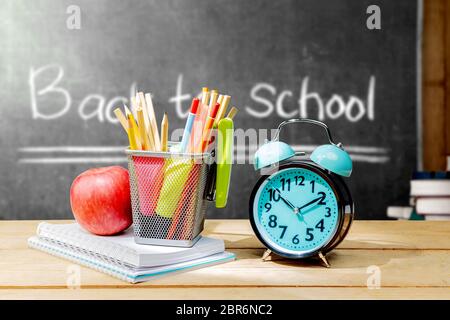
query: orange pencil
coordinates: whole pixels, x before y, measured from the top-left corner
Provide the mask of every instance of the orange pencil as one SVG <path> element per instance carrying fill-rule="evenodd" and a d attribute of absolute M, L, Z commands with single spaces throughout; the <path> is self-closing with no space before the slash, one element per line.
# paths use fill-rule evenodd
<path fill-rule="evenodd" d="M 220 105 L 219 103 L 216 103 L 214 107 L 210 110 L 208 117 L 206 118 L 206 122 L 204 127 L 201 141 L 199 147 L 198 152 L 204 152 L 210 140 L 212 128 Z"/>
<path fill-rule="evenodd" d="M 203 103 L 200 103 L 198 107 L 197 113 L 194 121 L 192 133 L 191 134 L 188 152 L 195 152 L 195 151 L 201 142 L 201 139 L 204 126 L 208 112 L 208 105 L 204 105 Z"/>

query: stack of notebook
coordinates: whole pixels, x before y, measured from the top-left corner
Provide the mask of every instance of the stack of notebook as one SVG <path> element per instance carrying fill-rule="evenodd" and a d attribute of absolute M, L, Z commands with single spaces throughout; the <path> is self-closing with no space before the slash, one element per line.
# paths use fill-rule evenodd
<path fill-rule="evenodd" d="M 413 220 L 450 220 L 450 172 L 415 172 L 410 182 L 410 207 L 388 207 L 387 213 L 388 217 L 400 219 Z"/>
<path fill-rule="evenodd" d="M 411 181 L 411 190 L 410 194 L 411 198 L 411 202 L 415 207 L 417 214 L 425 216 L 425 220 L 450 220 L 450 172 L 416 172 Z"/>
<path fill-rule="evenodd" d="M 168 274 L 200 268 L 234 260 L 234 254 L 224 251 L 224 241 L 217 239 L 203 237 L 192 247 L 186 248 L 144 245 L 135 244 L 132 227 L 118 236 L 96 236 L 82 229 L 77 223 L 67 224 L 52 224 L 44 222 L 38 225 L 37 235 L 28 239 L 29 246 L 72 261 L 108 274 L 131 283 L 142 282 Z"/>

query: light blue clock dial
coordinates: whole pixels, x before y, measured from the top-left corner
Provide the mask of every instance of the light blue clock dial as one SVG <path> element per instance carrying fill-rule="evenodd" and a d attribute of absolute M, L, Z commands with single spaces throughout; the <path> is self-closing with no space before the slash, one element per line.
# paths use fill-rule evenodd
<path fill-rule="evenodd" d="M 280 170 L 264 181 L 256 193 L 253 210 L 257 227 L 262 237 L 274 248 L 282 252 L 294 254 L 314 252 L 327 244 L 336 232 L 339 220 L 338 202 L 335 193 L 330 185 L 318 174 L 305 168 L 295 167 Z"/>

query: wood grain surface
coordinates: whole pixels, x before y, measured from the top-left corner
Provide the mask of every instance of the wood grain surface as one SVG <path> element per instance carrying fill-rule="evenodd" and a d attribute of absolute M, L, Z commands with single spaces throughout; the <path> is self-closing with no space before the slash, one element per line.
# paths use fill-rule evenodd
<path fill-rule="evenodd" d="M 135 285 L 127 283 L 90 269 L 80 266 L 81 278 L 80 288 L 70 290 L 67 285 L 68 276 L 73 263 L 27 247 L 27 238 L 34 234 L 39 221 L 0 221 L 0 299 L 213 299 L 217 298 L 232 299 L 355 299 L 450 299 L 450 222 L 406 221 L 355 221 L 347 238 L 339 247 L 328 255 L 331 269 L 324 268 L 316 261 L 291 261 L 275 257 L 270 261 L 264 262 L 260 259 L 264 249 L 254 235 L 247 220 L 206 220 L 204 235 L 225 239 L 226 248 L 237 255 L 236 261 L 211 267 L 174 275 Z M 379 290 L 367 285 L 374 269 L 379 271 L 381 279 Z M 51 222 L 70 222 L 61 220 Z"/>

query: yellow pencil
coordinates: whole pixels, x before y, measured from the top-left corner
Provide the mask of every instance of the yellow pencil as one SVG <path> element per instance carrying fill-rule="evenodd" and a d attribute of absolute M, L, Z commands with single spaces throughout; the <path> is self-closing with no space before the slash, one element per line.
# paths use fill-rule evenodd
<path fill-rule="evenodd" d="M 132 96 L 134 97 L 131 97 L 131 110 L 133 114 L 134 117 L 137 118 L 137 110 L 139 106 L 138 102 L 137 101 L 136 96 Z"/>
<path fill-rule="evenodd" d="M 168 126 L 169 126 L 167 114 L 165 112 L 161 123 L 161 151 L 166 152 L 168 151 Z"/>
<path fill-rule="evenodd" d="M 146 131 L 145 121 L 144 118 L 144 114 L 142 108 L 138 107 L 138 109 L 136 110 L 138 118 L 138 124 L 140 136 L 142 139 L 142 150 L 152 150 L 153 148 Z"/>
<path fill-rule="evenodd" d="M 211 93 L 209 105 L 209 109 L 213 108 L 215 105 L 218 99 L 218 91 L 216 90 L 212 90 Z"/>
<path fill-rule="evenodd" d="M 224 96 L 221 94 L 220 94 L 217 101 L 220 105 L 221 104 Z"/>
<path fill-rule="evenodd" d="M 208 105 L 209 95 L 210 97 L 209 89 L 207 87 L 203 87 L 202 90 L 202 99 L 201 101 L 203 105 L 207 106 Z"/>
<path fill-rule="evenodd" d="M 150 144 L 150 150 L 154 151 L 155 147 L 154 135 L 151 129 L 150 118 L 149 119 L 148 109 L 145 98 L 143 92 L 139 92 L 138 95 L 139 100 L 139 104 L 143 111 L 144 120 L 146 132 L 147 133 Z"/>
<path fill-rule="evenodd" d="M 152 131 L 155 149 L 155 151 L 160 151 L 161 149 L 161 142 L 160 138 L 154 110 L 152 99 L 150 94 L 146 92 L 145 97 L 147 107 L 148 117 L 149 115 L 150 126 Z"/>
<path fill-rule="evenodd" d="M 235 115 L 236 115 L 239 110 L 235 107 L 233 106 L 230 110 L 226 117 L 226 118 L 233 119 Z"/>
<path fill-rule="evenodd" d="M 137 143 L 135 133 L 135 129 L 133 124 L 134 120 L 132 114 L 128 114 L 127 117 L 129 129 L 129 133 L 128 138 L 129 136 L 130 149 L 134 150 L 138 150 L 139 149 Z"/>
<path fill-rule="evenodd" d="M 125 105 L 125 108 L 127 116 L 131 118 L 131 123 L 130 121 L 128 122 L 129 126 L 129 132 L 133 127 L 133 134 L 136 144 L 137 148 L 140 149 L 142 148 L 142 144 L 139 132 L 138 127 L 136 123 L 135 119 L 133 115 Z"/>
<path fill-rule="evenodd" d="M 126 116 L 125 116 L 120 108 L 117 108 L 113 111 L 116 117 L 119 121 L 123 128 L 127 134 L 127 136 L 129 131 L 128 126 L 128 122 Z"/>
<path fill-rule="evenodd" d="M 217 126 L 219 121 L 225 116 L 226 111 L 231 99 L 231 96 L 227 95 L 224 95 L 224 96 L 221 103 L 220 102 L 220 107 L 215 120 L 214 127 L 216 127 Z"/>
<path fill-rule="evenodd" d="M 125 113 L 126 116 L 128 116 L 128 114 L 132 114 L 132 113 L 128 107 L 126 106 L 128 105 L 124 105 Z"/>

